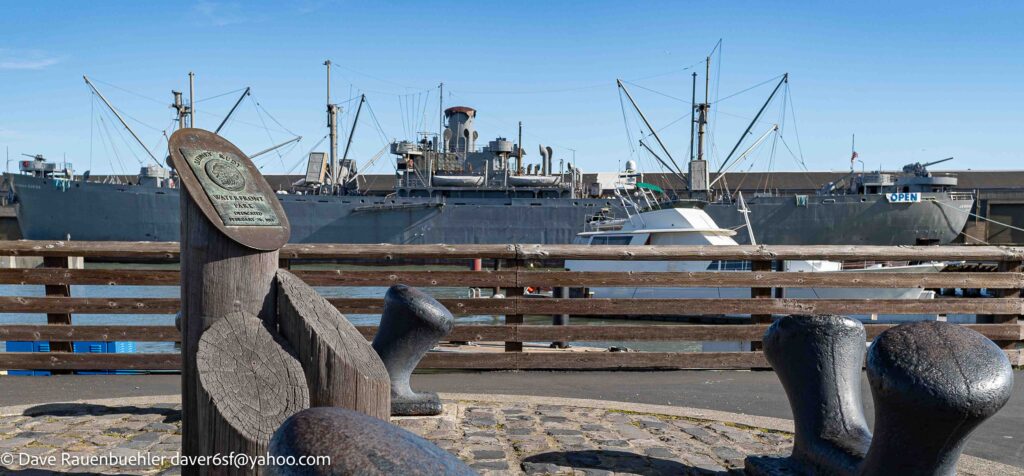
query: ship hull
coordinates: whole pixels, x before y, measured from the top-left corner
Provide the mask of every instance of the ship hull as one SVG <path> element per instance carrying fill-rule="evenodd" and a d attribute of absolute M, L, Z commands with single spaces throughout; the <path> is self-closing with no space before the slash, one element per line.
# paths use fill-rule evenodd
<path fill-rule="evenodd" d="M 973 197 L 963 194 L 937 192 L 921 194 L 921 201 L 916 203 L 890 203 L 885 195 L 849 195 L 807 196 L 806 201 L 798 202 L 795 196 L 765 196 L 746 199 L 751 225 L 758 244 L 859 245 L 908 245 L 936 243 L 945 244 L 954 241 L 963 230 L 974 202 Z M 720 227 L 737 230 L 736 241 L 741 244 L 750 244 L 743 216 L 734 204 L 722 203 L 710 203 L 704 209 Z"/>
<path fill-rule="evenodd" d="M 623 212 L 616 201 L 601 199 L 468 198 L 278 195 L 292 227 L 291 242 L 302 243 L 485 244 L 523 243 L 568 244 L 582 230 L 587 217 L 606 207 L 619 215 Z M 752 224 L 758 244 L 837 244 L 910 245 L 926 239 L 948 244 L 962 231 L 973 200 L 953 200 L 948 193 L 925 194 L 922 203 L 902 204 L 888 203 L 883 196 L 857 196 L 811 197 L 806 206 L 797 206 L 794 197 L 755 197 L 747 200 Z M 179 190 L 148 187 L 75 181 L 60 186 L 55 180 L 24 175 L 7 175 L 18 202 L 18 219 L 24 239 L 42 240 L 129 241 L 179 241 Z M 748 243 L 743 218 L 734 205 L 713 203 L 704 208 L 722 228 L 738 228 L 737 242 Z"/>

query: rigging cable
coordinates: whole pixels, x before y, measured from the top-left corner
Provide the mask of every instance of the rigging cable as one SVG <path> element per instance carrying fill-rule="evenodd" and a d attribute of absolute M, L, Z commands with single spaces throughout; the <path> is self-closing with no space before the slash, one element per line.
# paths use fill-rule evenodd
<path fill-rule="evenodd" d="M 213 96 L 202 99 L 195 100 L 195 103 L 203 102 L 215 99 L 228 95 L 235 94 L 239 92 L 244 91 L 245 88 L 240 88 L 235 90 L 223 93 Z"/>

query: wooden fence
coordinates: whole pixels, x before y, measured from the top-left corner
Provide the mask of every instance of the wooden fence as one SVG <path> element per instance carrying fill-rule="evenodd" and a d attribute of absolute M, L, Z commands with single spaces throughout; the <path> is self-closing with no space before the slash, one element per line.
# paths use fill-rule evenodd
<path fill-rule="evenodd" d="M 751 341 L 757 344 L 773 315 L 827 313 L 858 314 L 977 314 L 981 323 L 969 325 L 1004 348 L 1014 365 L 1024 365 L 1024 326 L 1019 318 L 1024 312 L 1022 301 L 1024 249 L 989 246 L 884 247 L 879 246 L 670 246 L 649 247 L 553 245 L 353 245 L 305 244 L 287 246 L 280 252 L 283 267 L 293 260 L 361 259 L 384 265 L 415 260 L 493 260 L 501 266 L 483 271 L 381 269 L 351 270 L 293 270 L 296 275 L 314 286 L 385 286 L 400 283 L 421 287 L 499 288 L 506 298 L 472 298 L 440 299 L 455 315 L 504 315 L 504 325 L 457 325 L 450 341 L 505 341 L 505 352 L 434 352 L 425 356 L 420 368 L 499 369 L 739 369 L 768 367 L 761 352 L 523 352 L 522 342 L 665 341 Z M 181 338 L 174 326 L 104 325 L 71 325 L 71 314 L 175 314 L 180 300 L 156 297 L 122 298 L 71 297 L 70 285 L 177 286 L 180 274 L 175 270 L 133 269 L 68 269 L 68 257 L 106 260 L 177 260 L 177 243 L 0 241 L 0 256 L 43 256 L 43 268 L 0 269 L 0 285 L 45 285 L 46 297 L 0 296 L 0 313 L 46 313 L 47 325 L 0 325 L 0 340 L 51 341 L 50 353 L 0 353 L 0 369 L 100 370 L 105 369 L 156 370 L 181 368 L 178 353 L 80 354 L 69 353 L 71 341 L 115 341 L 170 342 Z M 750 299 L 627 299 L 522 297 L 525 287 L 750 287 Z M 566 259 L 624 260 L 750 260 L 753 271 L 721 272 L 579 272 L 533 269 L 530 263 Z M 850 261 L 961 261 L 996 263 L 998 272 L 893 273 L 889 272 L 772 272 L 773 262 L 806 259 Z M 786 299 L 774 289 L 805 288 L 868 288 L 987 289 L 994 297 L 939 297 L 931 300 L 839 299 Z M 750 314 L 745 324 L 615 325 L 526 325 L 522 316 L 556 314 L 579 316 L 694 316 Z M 330 301 L 345 313 L 380 313 L 383 298 L 335 298 Z M 866 323 L 869 339 L 892 325 Z M 361 325 L 360 331 L 371 339 L 377 328 Z"/>

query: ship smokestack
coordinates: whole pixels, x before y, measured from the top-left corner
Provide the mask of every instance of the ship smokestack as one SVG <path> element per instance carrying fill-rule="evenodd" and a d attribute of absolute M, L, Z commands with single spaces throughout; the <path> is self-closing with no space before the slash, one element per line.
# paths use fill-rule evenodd
<path fill-rule="evenodd" d="M 475 151 L 475 141 L 478 137 L 478 132 L 474 130 L 473 121 L 476 114 L 476 110 L 472 108 L 463 106 L 455 106 L 445 109 L 444 113 L 447 123 L 445 137 L 450 138 L 447 142 L 447 152 L 459 153 L 463 153 Z"/>

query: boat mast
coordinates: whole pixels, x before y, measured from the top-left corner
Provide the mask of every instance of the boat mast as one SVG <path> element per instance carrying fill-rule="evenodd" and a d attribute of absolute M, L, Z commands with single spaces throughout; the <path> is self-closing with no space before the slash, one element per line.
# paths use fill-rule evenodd
<path fill-rule="evenodd" d="M 115 116 L 128 131 L 132 136 L 147 153 L 156 164 L 162 167 L 160 162 L 139 137 L 119 113 L 89 79 L 88 77 L 83 75 L 83 78 L 86 83 L 92 90 L 113 113 Z"/>
<path fill-rule="evenodd" d="M 706 56 L 705 98 L 704 102 L 696 105 L 698 112 L 698 117 L 697 121 L 698 127 L 697 158 L 695 159 L 700 161 L 704 160 L 704 139 L 707 121 L 707 114 L 709 107 L 709 77 L 711 56 Z"/>
<path fill-rule="evenodd" d="M 696 89 L 697 73 L 693 71 L 692 76 L 691 110 L 690 144 L 689 149 L 690 156 L 688 160 L 693 161 L 694 159 L 694 130 L 696 107 L 695 108 L 696 98 Z"/>
<path fill-rule="evenodd" d="M 327 109 L 330 147 L 329 154 L 331 173 L 331 190 L 333 194 L 337 187 L 338 173 L 337 150 L 337 125 L 338 105 L 331 103 L 330 88 L 331 84 L 330 80 L 331 66 L 331 62 L 329 59 L 324 62 L 327 70 Z"/>
<path fill-rule="evenodd" d="M 218 126 L 214 132 L 215 134 L 219 134 L 220 130 L 224 127 L 229 119 L 235 111 L 245 97 L 250 95 L 250 87 L 246 87 L 245 91 L 241 95 L 233 106 L 223 120 Z"/>

